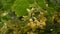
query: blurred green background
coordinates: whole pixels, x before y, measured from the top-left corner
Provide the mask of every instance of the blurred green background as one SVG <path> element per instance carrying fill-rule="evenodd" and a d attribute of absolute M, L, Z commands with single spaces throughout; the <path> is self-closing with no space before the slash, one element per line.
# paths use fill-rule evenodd
<path fill-rule="evenodd" d="M 60 34 L 60 0 L 0 0 L 0 34 Z M 33 20 L 33 23 L 31 24 L 30 25 L 34 26 L 34 24 L 33 23 L 37 24 L 38 22 L 40 22 L 39 20 L 44 20 L 44 18 L 46 18 L 45 24 L 46 24 L 45 27 L 42 28 L 41 30 L 41 27 L 36 26 L 36 27 L 32 28 L 31 27 L 27 26 L 27 24 L 29 25 L 29 23 L 31 23 L 29 20 L 32 19 Z M 39 26 L 41 26 L 40 24 Z M 37 20 L 37 21 L 34 20 Z M 35 22 L 34 21 L 35 21 Z M 43 21 L 42 21 L 43 22 Z M 36 23 L 35 23 L 36 22 Z M 44 23 L 43 23 L 44 24 Z M 33 25 L 32 25 L 33 24 Z"/>

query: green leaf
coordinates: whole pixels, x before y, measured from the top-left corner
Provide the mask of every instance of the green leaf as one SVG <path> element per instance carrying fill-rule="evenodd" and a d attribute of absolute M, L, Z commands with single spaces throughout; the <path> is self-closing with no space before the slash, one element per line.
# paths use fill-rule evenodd
<path fill-rule="evenodd" d="M 22 16 L 27 14 L 27 13 L 26 9 L 30 6 L 29 5 L 33 3 L 33 1 L 31 0 L 16 0 L 12 8 L 13 8 L 14 11 L 15 9 L 16 14 Z M 29 3 L 29 1 L 30 1 L 30 2 Z"/>
<path fill-rule="evenodd" d="M 36 0 L 37 4 L 42 7 L 46 7 L 45 6 L 44 0 Z"/>

